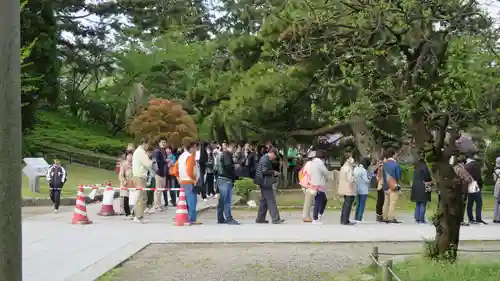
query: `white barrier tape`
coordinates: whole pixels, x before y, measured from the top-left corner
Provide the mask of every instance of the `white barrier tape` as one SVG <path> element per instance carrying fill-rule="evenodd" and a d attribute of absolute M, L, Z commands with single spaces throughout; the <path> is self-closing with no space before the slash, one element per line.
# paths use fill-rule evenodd
<path fill-rule="evenodd" d="M 182 190 L 179 188 L 127 188 L 111 187 L 107 187 L 87 186 L 80 186 L 79 188 L 85 189 L 100 190 L 110 191 L 113 190 L 121 190 L 132 191 L 136 190 L 151 191 L 163 191 L 178 190 Z"/>

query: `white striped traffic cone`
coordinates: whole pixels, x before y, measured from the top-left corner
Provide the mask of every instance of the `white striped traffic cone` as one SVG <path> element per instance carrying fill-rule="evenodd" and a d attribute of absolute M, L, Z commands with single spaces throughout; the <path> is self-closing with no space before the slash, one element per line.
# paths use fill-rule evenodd
<path fill-rule="evenodd" d="M 72 224 L 80 224 L 84 225 L 93 223 L 88 218 L 86 208 L 85 197 L 83 192 L 83 188 L 80 184 L 78 187 L 78 191 L 74 213 L 73 219 L 72 220 Z"/>
<path fill-rule="evenodd" d="M 175 225 L 178 226 L 184 226 L 188 221 L 188 212 L 187 208 L 186 195 L 184 190 L 182 186 L 181 185 L 179 195 L 179 199 L 177 203 L 176 213 L 175 220 Z"/>
<path fill-rule="evenodd" d="M 104 190 L 103 195 L 102 206 L 100 212 L 97 214 L 100 216 L 113 216 L 117 215 L 115 211 L 114 210 L 113 204 L 114 200 L 114 191 L 115 190 L 112 189 L 108 190 Z M 111 188 L 111 183 L 107 183 L 108 188 Z"/>

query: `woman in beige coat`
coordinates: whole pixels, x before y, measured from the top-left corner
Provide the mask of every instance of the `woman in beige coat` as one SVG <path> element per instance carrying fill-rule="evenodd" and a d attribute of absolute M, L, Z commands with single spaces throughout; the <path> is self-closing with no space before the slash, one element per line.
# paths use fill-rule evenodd
<path fill-rule="evenodd" d="M 354 171 L 354 160 L 351 153 L 346 153 L 342 161 L 343 164 L 339 172 L 338 179 L 338 195 L 344 196 L 344 200 L 340 218 L 341 224 L 346 225 L 351 225 L 354 224 L 350 222 L 349 218 L 355 198 L 356 194 L 356 186 L 354 182 L 353 169 Z"/>
<path fill-rule="evenodd" d="M 126 158 L 121 164 L 120 169 L 119 175 L 120 187 L 120 193 L 121 205 L 123 205 L 124 213 L 127 218 L 132 218 L 134 217 L 129 215 L 131 215 L 129 200 L 129 193 L 131 192 L 125 189 L 133 188 L 132 173 L 132 152 L 127 151 Z"/>

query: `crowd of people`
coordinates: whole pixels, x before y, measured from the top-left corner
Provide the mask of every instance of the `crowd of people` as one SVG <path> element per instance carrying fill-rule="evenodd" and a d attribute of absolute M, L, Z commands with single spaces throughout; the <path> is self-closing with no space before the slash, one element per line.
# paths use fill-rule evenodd
<path fill-rule="evenodd" d="M 395 150 L 391 148 L 386 150 L 383 156 L 375 165 L 371 165 L 371 158 L 363 158 L 356 162 L 351 153 L 346 153 L 341 161 L 342 165 L 337 178 L 337 191 L 343 198 L 340 223 L 344 225 L 352 225 L 363 220 L 367 196 L 371 186 L 376 186 L 377 193 L 376 206 L 376 218 L 378 222 L 397 224 L 401 223 L 396 217 L 396 207 L 401 189 L 402 169 L 395 158 Z M 475 154 L 469 154 L 463 159 L 453 156 L 449 163 L 464 189 L 461 195 L 467 208 L 462 208 L 461 218 L 463 227 L 472 224 L 487 224 L 482 215 L 483 201 L 483 193 L 482 165 Z M 315 155 L 309 155 L 310 159 L 304 166 L 300 173 L 300 183 L 304 190 L 305 196 L 302 218 L 304 222 L 321 223 L 327 201 L 325 193 L 329 173 L 322 160 L 325 155 L 324 151 L 317 151 Z M 417 224 L 426 224 L 426 208 L 431 199 L 432 190 L 435 183 L 424 159 L 419 159 L 414 165 L 414 169 L 410 200 L 415 203 L 414 218 Z M 495 200 L 493 223 L 500 223 L 500 157 L 497 157 L 493 176 L 495 182 L 493 191 Z M 353 206 L 356 200 L 356 208 L 353 221 L 350 218 Z M 468 221 L 464 219 L 466 210 Z M 314 200 L 314 209 L 311 208 Z"/>
<path fill-rule="evenodd" d="M 269 223 L 265 216 L 269 211 L 271 223 L 279 224 L 284 222 L 279 213 L 274 190 L 280 174 L 279 162 L 287 163 L 290 177 L 302 186 L 305 195 L 303 208 L 302 221 L 317 224 L 322 223 L 328 199 L 327 192 L 328 186 L 336 185 L 338 195 L 344 198 L 339 222 L 344 225 L 352 225 L 363 220 L 368 194 L 371 187 L 376 187 L 376 221 L 397 224 L 402 222 L 396 219 L 396 208 L 401 188 L 402 169 L 396 158 L 395 150 L 391 148 L 387 149 L 377 163 L 373 163 L 371 158 L 361 158 L 357 162 L 351 153 L 345 153 L 341 161 L 341 166 L 335 183 L 331 183 L 332 173 L 325 165 L 327 154 L 324 150 L 312 150 L 304 151 L 299 148 L 289 148 L 286 161 L 282 160 L 283 152 L 277 150 L 270 142 L 264 146 L 254 146 L 250 144 L 191 142 L 178 149 L 171 148 L 165 139 L 161 139 L 154 148 L 143 140 L 138 147 L 129 144 L 117 171 L 120 184 L 121 214 L 135 222 L 144 223 L 144 213 L 164 212 L 168 205 L 176 206 L 180 186 L 185 190 L 188 210 L 189 224 L 198 225 L 196 207 L 199 194 L 204 202 L 211 198 L 218 199 L 217 214 L 217 222 L 227 224 L 240 224 L 232 216 L 232 192 L 235 181 L 239 178 L 251 178 L 260 189 L 261 195 L 256 219 L 256 223 Z M 483 203 L 483 193 L 482 165 L 475 154 L 468 154 L 465 158 L 451 157 L 449 163 L 464 186 L 462 196 L 467 208 L 462 208 L 462 219 L 467 215 L 467 220 L 462 220 L 462 225 L 467 226 L 471 224 L 487 224 L 482 215 Z M 413 177 L 410 200 L 415 203 L 414 218 L 417 224 L 426 224 L 426 211 L 435 183 L 425 159 L 419 159 L 414 165 Z M 61 190 L 67 178 L 67 172 L 60 164 L 60 160 L 55 159 L 46 176 L 50 189 L 50 196 L 54 204 L 54 213 L 59 209 Z M 500 223 L 500 157 L 497 157 L 493 174 L 494 182 L 493 193 L 495 200 L 493 223 Z M 166 191 L 148 191 L 129 189 L 134 188 L 164 188 Z M 356 205 L 352 220 L 351 215 L 354 204 Z"/>
<path fill-rule="evenodd" d="M 256 184 L 260 186 L 262 193 L 257 223 L 268 223 L 265 217 L 268 210 L 273 223 L 278 224 L 284 221 L 280 218 L 273 189 L 277 181 L 279 167 L 275 161 L 280 153 L 270 144 L 255 149 L 250 143 L 239 145 L 232 142 L 222 143 L 191 142 L 186 144 L 180 149 L 174 149 L 168 145 L 166 140 L 161 139 L 156 147 L 152 147 L 144 140 L 137 148 L 131 144 L 127 148 L 124 159 L 119 166 L 118 172 L 121 189 L 121 213 L 128 219 L 141 223 L 147 222 L 143 219 L 145 213 L 163 212 L 170 204 L 175 207 L 179 193 L 178 189 L 182 187 L 185 191 L 188 210 L 189 224 L 194 225 L 201 224 L 197 219 L 196 208 L 199 194 L 204 202 L 211 198 L 218 198 L 217 215 L 217 222 L 222 224 L 240 224 L 232 216 L 232 194 L 234 183 L 238 178 L 252 178 Z M 292 149 L 289 165 L 296 167 L 296 150 Z M 134 187 L 139 189 L 146 188 L 164 188 L 164 191 L 127 190 Z"/>

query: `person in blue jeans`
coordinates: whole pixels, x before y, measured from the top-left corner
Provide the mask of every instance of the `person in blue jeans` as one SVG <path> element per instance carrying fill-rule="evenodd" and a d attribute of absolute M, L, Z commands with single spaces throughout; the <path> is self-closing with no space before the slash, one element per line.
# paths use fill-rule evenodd
<path fill-rule="evenodd" d="M 416 224 L 425 224 L 426 222 L 425 216 L 426 212 L 426 207 L 427 203 L 431 201 L 431 191 L 430 187 L 432 182 L 431 174 L 423 158 L 416 163 L 414 170 L 411 192 L 410 200 L 416 203 L 415 208 L 414 216 Z"/>
<path fill-rule="evenodd" d="M 222 152 L 221 162 L 217 169 L 216 173 L 218 174 L 217 182 L 219 193 L 219 199 L 217 207 L 217 223 L 223 224 L 238 225 L 239 223 L 232 216 L 231 210 L 232 206 L 232 194 L 233 184 L 236 178 L 236 173 L 234 164 L 233 159 L 233 152 L 235 147 L 235 143 L 229 143 L 226 147 L 225 151 Z"/>
<path fill-rule="evenodd" d="M 369 188 L 371 183 L 371 178 L 372 176 L 370 172 L 368 172 L 368 168 L 371 162 L 370 158 L 365 157 L 361 160 L 359 165 L 354 168 L 353 174 L 354 180 L 356 187 L 356 196 L 357 204 L 355 214 L 355 220 L 359 222 L 363 220 L 363 215 L 365 210 L 366 202 L 368 195 Z"/>
<path fill-rule="evenodd" d="M 197 193 L 195 187 L 194 189 L 194 184 L 189 184 L 183 183 L 182 186 L 185 192 L 188 209 L 188 216 L 190 224 L 198 224 L 197 221 L 197 214 L 196 210 L 197 200 Z"/>

